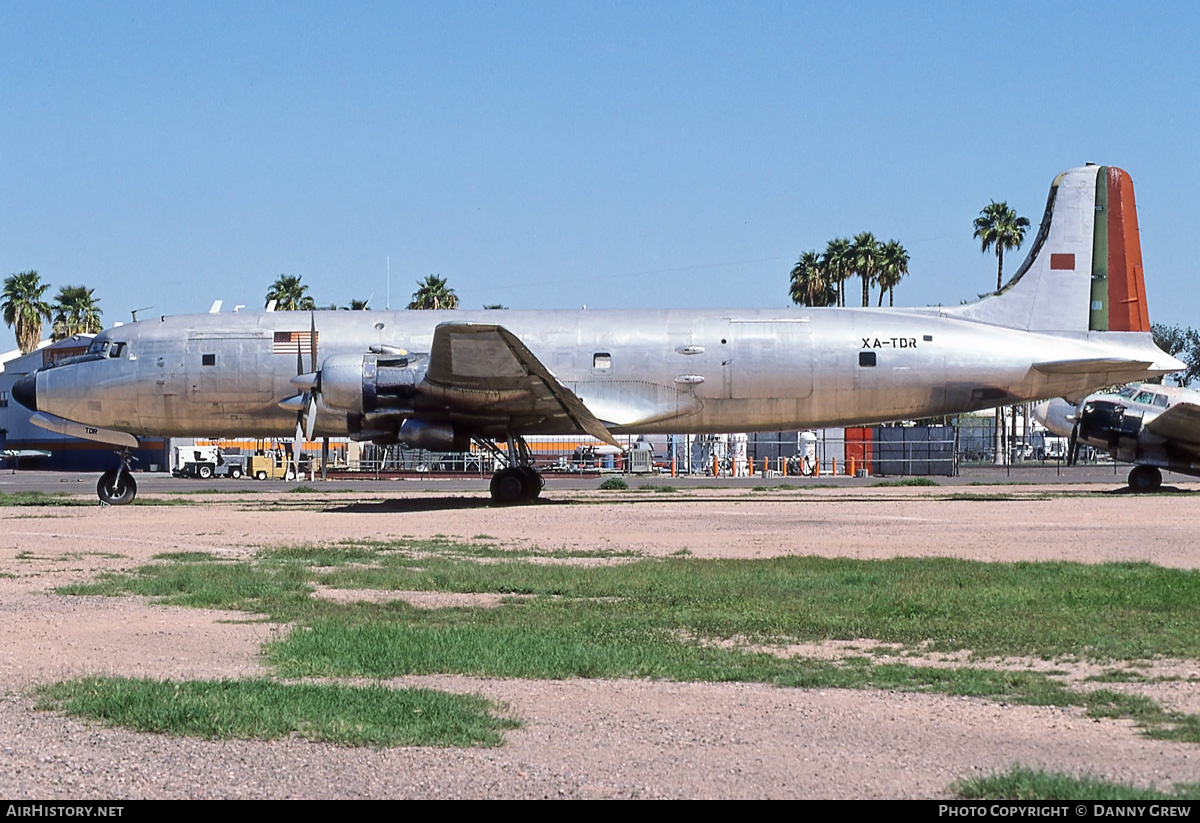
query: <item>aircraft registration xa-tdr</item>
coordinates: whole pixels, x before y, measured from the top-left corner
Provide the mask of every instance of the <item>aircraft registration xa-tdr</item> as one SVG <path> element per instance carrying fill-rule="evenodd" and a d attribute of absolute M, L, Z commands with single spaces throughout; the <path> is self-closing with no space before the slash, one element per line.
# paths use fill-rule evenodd
<path fill-rule="evenodd" d="M 97 491 L 104 502 L 127 503 L 137 492 L 127 462 L 139 436 L 331 436 L 441 450 L 466 450 L 471 440 L 495 451 L 503 441 L 508 465 L 492 477 L 491 494 L 498 503 L 537 498 L 543 484 L 522 438 L 531 434 L 588 434 L 615 446 L 614 434 L 795 430 L 941 415 L 1052 397 L 1081 398 L 1094 389 L 1177 371 L 1183 365 L 1156 347 L 1150 334 L 1132 182 L 1119 168 L 1089 165 L 1058 175 L 1028 257 L 1003 289 L 968 305 L 911 309 L 805 308 L 709 311 L 525 311 L 273 312 L 168 316 L 113 328 L 95 336 L 88 353 L 19 379 L 11 392 L 45 428 L 115 445 L 122 456 L 119 467 L 102 475 Z"/>

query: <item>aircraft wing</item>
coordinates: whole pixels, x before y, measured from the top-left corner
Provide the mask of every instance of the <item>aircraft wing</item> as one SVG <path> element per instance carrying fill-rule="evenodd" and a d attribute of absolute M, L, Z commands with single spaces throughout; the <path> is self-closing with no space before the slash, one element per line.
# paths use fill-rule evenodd
<path fill-rule="evenodd" d="M 1200 449 L 1200 405 L 1186 402 L 1175 404 L 1145 424 L 1144 429 L 1173 443 L 1180 444 L 1193 451 Z"/>
<path fill-rule="evenodd" d="M 435 328 L 428 367 L 422 390 L 439 396 L 461 417 L 506 418 L 512 420 L 518 433 L 523 424 L 545 426 L 557 420 L 563 429 L 588 434 L 614 446 L 620 446 L 607 429 L 570 389 L 562 384 L 515 335 L 499 325 L 468 323 L 442 323 Z"/>

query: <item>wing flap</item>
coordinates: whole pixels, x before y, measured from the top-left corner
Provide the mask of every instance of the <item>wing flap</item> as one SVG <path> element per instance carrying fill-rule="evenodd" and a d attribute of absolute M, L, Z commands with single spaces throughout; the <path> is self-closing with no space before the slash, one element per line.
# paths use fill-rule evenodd
<path fill-rule="evenodd" d="M 514 420 L 538 420 L 555 419 L 581 433 L 585 433 L 613 446 L 619 446 L 613 436 L 572 391 L 562 384 L 515 335 L 497 324 L 444 323 L 435 328 L 428 369 L 422 386 L 425 391 L 437 394 L 449 404 L 465 413 L 507 416 Z"/>

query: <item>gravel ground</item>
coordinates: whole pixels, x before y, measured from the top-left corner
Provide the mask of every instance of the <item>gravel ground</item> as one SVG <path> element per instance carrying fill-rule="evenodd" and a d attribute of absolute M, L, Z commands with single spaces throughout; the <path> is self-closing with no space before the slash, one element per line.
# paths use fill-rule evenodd
<path fill-rule="evenodd" d="M 230 623 L 228 613 L 152 606 L 136 598 L 62 597 L 52 587 L 144 563 L 160 552 L 200 549 L 238 557 L 261 545 L 366 538 L 489 535 L 500 543 L 668 554 L 686 548 L 698 557 L 764 557 L 791 554 L 858 557 L 949 556 L 986 560 L 1063 559 L 1085 562 L 1140 560 L 1182 568 L 1200 568 L 1200 512 L 1189 497 L 1109 494 L 1110 486 L 995 486 L 953 490 L 979 499 L 948 500 L 949 489 L 821 489 L 794 496 L 745 490 L 696 490 L 680 495 L 550 490 L 540 505 L 492 510 L 478 492 L 356 490 L 347 493 L 214 495 L 185 498 L 195 506 L 0 508 L 0 795 L 11 798 L 670 797 L 943 798 L 952 782 L 1018 764 L 1145 785 L 1200 781 L 1200 746 L 1147 740 L 1126 721 L 1091 721 L 1075 709 L 1017 706 L 939 695 L 777 688 L 764 685 L 581 680 L 530 681 L 438 676 L 396 680 L 501 700 L 524 724 L 498 749 L 355 749 L 290 740 L 267 743 L 174 739 L 87 724 L 32 709 L 32 686 L 86 673 L 165 677 L 243 677 L 267 674 L 258 657 L 260 644 L 282 628 L 261 623 Z M 1190 661 L 1159 661 L 1159 669 L 1188 679 L 1161 684 L 1124 684 L 1178 709 L 1200 713 L 1200 666 Z M 857 647 L 832 644 L 800 651 L 833 657 Z M 996 661 L 996 665 L 1027 666 L 1031 661 Z"/>

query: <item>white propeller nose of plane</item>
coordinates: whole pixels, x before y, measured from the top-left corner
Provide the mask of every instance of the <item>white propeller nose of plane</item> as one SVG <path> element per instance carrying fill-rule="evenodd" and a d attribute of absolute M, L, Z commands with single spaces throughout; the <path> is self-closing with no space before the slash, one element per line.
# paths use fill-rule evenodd
<path fill-rule="evenodd" d="M 1032 413 L 1036 420 L 1057 436 L 1069 437 L 1075 422 L 1076 407 L 1060 397 L 1055 399 L 1041 402 L 1033 406 Z"/>

